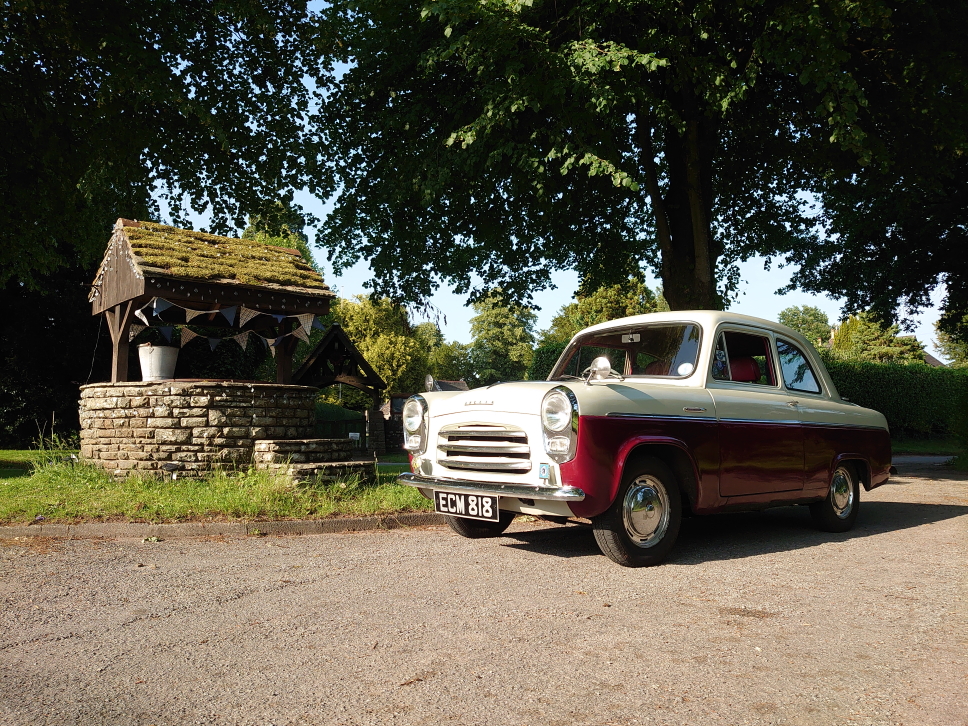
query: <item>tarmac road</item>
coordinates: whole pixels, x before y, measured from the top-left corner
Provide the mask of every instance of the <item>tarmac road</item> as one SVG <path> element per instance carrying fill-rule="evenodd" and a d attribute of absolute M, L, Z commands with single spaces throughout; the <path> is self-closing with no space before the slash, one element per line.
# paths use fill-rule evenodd
<path fill-rule="evenodd" d="M 0 724 L 166 725 L 171 724 L 422 724 L 552 725 L 595 724 L 895 724 L 957 726 L 968 724 L 968 479 L 937 468 L 912 472 L 864 495 L 858 527 L 844 536 L 817 532 L 803 507 L 689 519 L 671 560 L 660 568 L 622 569 L 599 555 L 588 528 L 515 523 L 507 537 L 477 541 L 460 539 L 445 527 L 297 537 L 208 537 L 161 541 L 27 538 L 0 540 Z"/>

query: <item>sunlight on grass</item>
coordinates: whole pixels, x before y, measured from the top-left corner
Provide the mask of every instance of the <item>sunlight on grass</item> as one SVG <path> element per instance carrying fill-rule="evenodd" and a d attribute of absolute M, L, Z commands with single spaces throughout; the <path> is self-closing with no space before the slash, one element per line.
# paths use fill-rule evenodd
<path fill-rule="evenodd" d="M 146 476 L 133 476 L 117 481 L 99 467 L 58 461 L 37 466 L 31 475 L 0 477 L 0 522 L 8 523 L 32 521 L 42 515 L 46 522 L 125 520 L 158 522 L 197 519 L 314 519 L 332 516 L 358 516 L 430 510 L 430 503 L 413 488 L 396 484 L 393 474 L 381 472 L 378 483 L 367 485 L 355 480 L 296 485 L 284 477 L 260 471 L 219 472 L 202 479 L 182 478 L 172 481 Z"/>

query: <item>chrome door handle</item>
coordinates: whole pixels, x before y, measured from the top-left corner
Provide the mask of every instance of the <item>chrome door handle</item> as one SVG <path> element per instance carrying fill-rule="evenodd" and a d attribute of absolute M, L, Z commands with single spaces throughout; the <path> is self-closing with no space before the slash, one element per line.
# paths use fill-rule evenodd
<path fill-rule="evenodd" d="M 799 402 L 796 400 L 792 401 L 787 402 L 787 405 L 791 407 L 795 408 L 798 406 Z"/>
<path fill-rule="evenodd" d="M 708 409 L 701 407 L 684 407 L 683 410 L 685 412 L 704 412 Z"/>

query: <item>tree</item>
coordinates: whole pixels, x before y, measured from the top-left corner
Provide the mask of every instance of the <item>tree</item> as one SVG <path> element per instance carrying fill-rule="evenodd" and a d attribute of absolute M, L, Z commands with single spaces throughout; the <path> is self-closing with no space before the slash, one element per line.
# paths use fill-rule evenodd
<path fill-rule="evenodd" d="M 535 313 L 529 308 L 508 302 L 502 291 L 495 288 L 483 299 L 472 305 L 476 314 L 471 320 L 471 331 L 473 338 L 470 349 L 470 357 L 475 373 L 475 385 L 489 385 L 499 381 L 510 381 L 523 379 L 533 357 Z"/>
<path fill-rule="evenodd" d="M 224 232 L 242 226 L 246 213 L 272 220 L 278 199 L 291 200 L 292 191 L 305 185 L 304 118 L 311 110 L 311 94 L 303 79 L 308 75 L 325 82 L 328 38 L 308 15 L 306 0 L 141 2 L 130 0 L 77 0 L 68 4 L 51 0 L 11 0 L 0 10 L 0 128 L 4 140 L 0 152 L 0 286 L 14 280 L 39 288 L 46 273 L 69 264 L 87 271 L 98 261 L 116 217 L 158 218 L 160 210 L 152 198 L 158 188 L 177 225 L 188 225 L 187 209 L 211 215 L 212 232 Z M 326 173 L 314 175 L 314 186 L 326 187 Z"/>
<path fill-rule="evenodd" d="M 850 316 L 835 329 L 830 350 L 837 357 L 850 360 L 881 362 L 925 362 L 924 346 L 913 336 L 898 336 L 899 326 L 885 327 L 872 316 L 864 314 Z"/>
<path fill-rule="evenodd" d="M 464 344 L 456 342 L 446 342 L 431 350 L 429 356 L 429 369 L 431 374 L 436 379 L 455 381 L 462 380 L 472 382 L 476 381 L 471 355 L 471 346 Z"/>
<path fill-rule="evenodd" d="M 640 276 L 632 276 L 626 281 L 618 284 L 605 286 L 586 294 L 581 288 L 576 295 L 577 301 L 563 306 L 552 320 L 549 328 L 540 334 L 539 345 L 551 343 L 567 343 L 576 333 L 589 326 L 627 316 L 642 314 L 668 309 L 668 305 L 661 296 L 657 297 L 648 287 Z"/>
<path fill-rule="evenodd" d="M 428 351 L 424 342 L 414 332 L 405 309 L 386 298 L 374 299 L 357 294 L 352 300 L 340 299 L 333 305 L 332 313 L 335 321 L 339 323 L 364 357 L 387 384 L 385 395 L 396 393 L 411 393 L 423 390 L 425 376 L 428 370 Z"/>
<path fill-rule="evenodd" d="M 783 309 L 778 316 L 778 322 L 798 332 L 818 347 L 827 344 L 830 338 L 832 327 L 826 314 L 819 308 L 812 306 L 805 305 L 803 306 L 793 306 Z"/>
<path fill-rule="evenodd" d="M 935 327 L 937 336 L 936 345 L 944 357 L 951 361 L 951 366 L 961 368 L 968 367 L 968 343 L 945 332 L 938 323 Z M 960 323 L 968 328 L 968 314 Z"/>
<path fill-rule="evenodd" d="M 709 0 L 685 5 L 667 0 L 633 0 L 629 2 L 464 0 L 420 4 L 402 0 L 336 0 L 327 12 L 338 30 L 348 70 L 328 94 L 317 124 L 325 150 L 334 156 L 341 190 L 320 238 L 339 267 L 370 259 L 376 290 L 421 299 L 443 278 L 478 297 L 499 285 L 510 299 L 526 301 L 530 290 L 548 285 L 551 269 L 576 268 L 590 288 L 621 281 L 647 263 L 660 271 L 664 293 L 673 309 L 719 307 L 737 278 L 726 270 L 734 259 L 757 253 L 808 248 L 815 237 L 813 215 L 799 189 L 818 190 L 831 169 L 854 172 L 889 158 L 896 140 L 878 135 L 876 124 L 895 97 L 876 90 L 885 85 L 903 86 L 905 100 L 927 87 L 920 80 L 936 59 L 922 27 L 893 22 L 892 5 L 883 0 L 725 3 Z M 908 2 L 904 21 L 924 6 Z M 953 39 L 963 23 L 941 29 Z M 870 99 L 883 103 L 869 112 Z"/>

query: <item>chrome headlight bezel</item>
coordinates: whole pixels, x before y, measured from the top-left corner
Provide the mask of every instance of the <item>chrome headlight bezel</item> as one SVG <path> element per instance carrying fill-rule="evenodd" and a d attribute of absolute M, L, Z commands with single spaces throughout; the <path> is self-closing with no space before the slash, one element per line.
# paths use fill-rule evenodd
<path fill-rule="evenodd" d="M 415 395 L 406 400 L 402 414 L 404 444 L 403 448 L 413 455 L 420 455 L 426 451 L 428 435 L 428 407 L 424 398 L 419 395 Z M 418 409 L 419 417 L 414 417 L 414 408 Z"/>
<path fill-rule="evenodd" d="M 574 458 L 577 452 L 577 440 L 579 421 L 579 410 L 577 396 L 566 386 L 556 386 L 546 393 L 541 404 L 540 416 L 543 433 L 544 452 L 556 463 L 564 463 Z M 554 415 L 547 417 L 549 409 Z"/>

